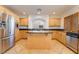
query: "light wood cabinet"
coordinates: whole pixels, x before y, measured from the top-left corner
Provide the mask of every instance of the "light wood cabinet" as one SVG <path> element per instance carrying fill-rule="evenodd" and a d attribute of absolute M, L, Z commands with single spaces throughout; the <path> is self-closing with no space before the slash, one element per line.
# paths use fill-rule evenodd
<path fill-rule="evenodd" d="M 63 31 L 53 31 L 52 35 L 52 39 L 55 39 L 63 43 L 64 44 L 66 44 L 66 33 Z"/>
<path fill-rule="evenodd" d="M 65 31 L 67 31 L 68 32 L 72 30 L 72 15 L 64 18 L 64 23 Z"/>
<path fill-rule="evenodd" d="M 19 30 L 20 35 L 19 33 L 20 39 L 27 39 L 28 34 L 27 36 L 27 34 L 28 30 Z"/>
<path fill-rule="evenodd" d="M 19 37 L 20 32 L 19 34 L 19 29 L 17 27 L 15 30 L 15 41 L 21 40 L 20 39 L 20 35 Z"/>
<path fill-rule="evenodd" d="M 78 13 L 74 14 L 73 15 L 73 21 L 72 28 L 72 32 L 78 32 Z"/>
<path fill-rule="evenodd" d="M 60 32 L 59 35 L 60 35 L 59 40 L 60 41 L 64 44 L 66 44 L 66 33 L 64 32 Z"/>
<path fill-rule="evenodd" d="M 53 31 L 52 34 L 52 39 L 58 39 L 59 35 L 59 32 L 57 31 Z"/>
<path fill-rule="evenodd" d="M 25 30 L 22 30 L 16 29 L 15 34 L 15 41 L 18 41 L 22 39 L 27 39 L 27 35 L 28 37 L 27 32 L 29 31 Z"/>
<path fill-rule="evenodd" d="M 50 38 L 49 40 L 49 35 L 50 37 L 49 33 L 47 36 L 45 33 L 40 34 L 38 33 L 30 33 L 32 34 L 28 34 L 27 47 L 29 49 L 51 49 L 52 47 L 52 42 Z"/>
<path fill-rule="evenodd" d="M 20 24 L 18 25 L 23 26 L 28 26 L 28 19 L 26 18 L 20 18 Z"/>
<path fill-rule="evenodd" d="M 68 32 L 77 32 L 78 30 L 78 26 L 79 22 L 78 24 L 79 20 L 78 17 L 79 19 L 79 13 L 75 13 L 75 14 L 68 16 L 64 18 L 64 23 L 65 31 Z"/>
<path fill-rule="evenodd" d="M 61 18 L 49 18 L 49 26 L 52 27 L 60 27 L 61 25 Z"/>

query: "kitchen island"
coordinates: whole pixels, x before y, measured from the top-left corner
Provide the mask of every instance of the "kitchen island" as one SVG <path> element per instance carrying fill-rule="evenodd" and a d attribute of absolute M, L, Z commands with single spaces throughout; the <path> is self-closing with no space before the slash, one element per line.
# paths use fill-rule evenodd
<path fill-rule="evenodd" d="M 53 32 L 52 31 L 54 30 L 59 31 L 63 31 L 65 29 L 19 29 L 22 30 L 29 30 L 25 33 L 27 33 L 27 43 L 26 41 L 27 45 L 27 47 L 26 45 L 27 49 L 51 49 L 52 47 L 52 43 L 51 39 L 52 41 L 52 36 Z"/>
<path fill-rule="evenodd" d="M 28 36 L 27 41 L 27 48 L 30 49 L 51 49 L 52 48 L 52 44 L 51 39 L 52 39 L 51 34 L 53 33 L 49 32 L 28 32 L 28 34 L 27 38 Z"/>

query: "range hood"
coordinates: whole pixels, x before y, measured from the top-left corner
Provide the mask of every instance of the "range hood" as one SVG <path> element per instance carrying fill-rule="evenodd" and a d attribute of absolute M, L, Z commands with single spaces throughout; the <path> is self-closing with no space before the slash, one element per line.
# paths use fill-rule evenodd
<path fill-rule="evenodd" d="M 38 30 L 31 30 L 31 32 L 46 32 L 48 31 L 40 30 L 41 29 L 48 29 L 49 28 L 48 23 L 49 16 L 47 15 L 30 15 L 29 18 L 29 23 L 28 28 L 33 29 L 40 29 Z"/>

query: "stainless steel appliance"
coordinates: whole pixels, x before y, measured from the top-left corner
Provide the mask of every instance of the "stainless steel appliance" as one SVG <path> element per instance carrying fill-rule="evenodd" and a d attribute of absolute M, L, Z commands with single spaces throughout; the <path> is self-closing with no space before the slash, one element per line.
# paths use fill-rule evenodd
<path fill-rule="evenodd" d="M 0 15 L 0 54 L 2 51 L 2 41 L 1 36 L 2 24 L 1 19 L 2 21 L 1 17 L 1 13 Z"/>
<path fill-rule="evenodd" d="M 15 22 L 14 17 L 6 14 L 4 13 L 2 13 L 0 23 L 1 24 L 0 29 L 0 53 L 3 53 L 10 48 L 13 47 L 14 43 L 14 36 Z"/>
<path fill-rule="evenodd" d="M 78 54 L 79 52 L 79 38 L 78 40 Z"/>
<path fill-rule="evenodd" d="M 9 19 L 8 24 L 9 30 L 8 28 L 9 37 L 9 41 L 10 47 L 13 47 L 14 45 L 14 41 L 15 29 L 15 20 L 13 16 L 9 16 L 9 17 L 8 21 Z"/>
<path fill-rule="evenodd" d="M 67 47 L 68 47 L 74 51 L 74 52 L 78 53 L 78 38 L 79 34 L 70 32 L 67 32 Z"/>

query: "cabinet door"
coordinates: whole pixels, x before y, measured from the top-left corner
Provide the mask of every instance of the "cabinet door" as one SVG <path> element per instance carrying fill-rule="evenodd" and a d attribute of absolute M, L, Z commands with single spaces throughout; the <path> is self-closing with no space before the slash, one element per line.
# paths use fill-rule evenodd
<path fill-rule="evenodd" d="M 23 26 L 28 26 L 28 19 L 26 18 L 20 18 L 20 25 Z"/>
<path fill-rule="evenodd" d="M 69 32 L 70 30 L 70 24 L 71 20 L 70 16 L 69 16 L 65 18 L 65 31 Z"/>
<path fill-rule="evenodd" d="M 68 32 L 78 32 L 78 13 L 71 15 L 67 17 L 65 17 L 65 30 Z"/>
<path fill-rule="evenodd" d="M 66 25 L 64 26 L 67 28 L 65 28 L 67 32 L 72 32 L 73 30 L 73 15 L 71 15 L 65 18 Z"/>
<path fill-rule="evenodd" d="M 67 43 L 66 38 L 66 33 L 65 32 L 61 32 L 61 40 L 62 38 L 61 42 L 66 45 L 66 41 Z"/>
<path fill-rule="evenodd" d="M 70 21 L 71 23 L 70 15 L 67 20 L 67 32 L 69 32 L 71 28 L 71 26 Z"/>
<path fill-rule="evenodd" d="M 22 34 L 18 34 L 20 35 L 20 39 L 27 39 L 27 32 L 29 31 L 25 30 L 21 30 L 18 32 Z"/>
<path fill-rule="evenodd" d="M 61 18 L 49 18 L 49 26 L 52 27 L 60 27 L 61 25 Z"/>
<path fill-rule="evenodd" d="M 67 30 L 67 17 L 65 17 L 64 20 L 64 28 L 66 32 Z"/>
<path fill-rule="evenodd" d="M 77 32 L 78 28 L 78 13 L 77 13 L 73 15 L 73 31 L 77 33 L 78 31 Z"/>
<path fill-rule="evenodd" d="M 60 36 L 61 37 L 59 33 L 59 31 L 53 31 L 52 36 L 53 39 L 55 39 L 59 40 Z"/>

